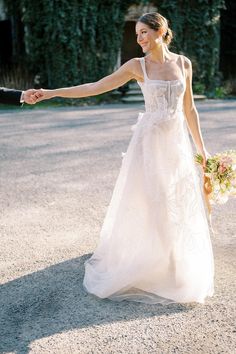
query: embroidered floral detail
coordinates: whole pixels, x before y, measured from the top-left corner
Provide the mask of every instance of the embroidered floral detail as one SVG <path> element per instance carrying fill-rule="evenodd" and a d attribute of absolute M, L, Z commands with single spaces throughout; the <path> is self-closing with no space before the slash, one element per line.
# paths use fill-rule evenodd
<path fill-rule="evenodd" d="M 163 82 L 162 83 L 149 81 L 142 83 L 139 82 L 143 95 L 144 95 L 146 112 L 153 112 L 160 113 L 167 116 L 176 112 L 182 110 L 183 96 L 185 90 L 185 86 L 182 80 L 177 80 L 172 82 L 171 81 Z"/>

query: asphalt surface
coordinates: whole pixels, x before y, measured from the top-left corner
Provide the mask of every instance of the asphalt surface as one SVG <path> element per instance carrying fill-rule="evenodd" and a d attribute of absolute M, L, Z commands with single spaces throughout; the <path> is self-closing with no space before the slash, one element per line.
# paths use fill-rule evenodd
<path fill-rule="evenodd" d="M 215 261 L 215 294 L 203 304 L 192 305 L 172 304 L 167 306 L 105 300 L 98 299 L 86 293 L 82 287 L 85 260 L 91 255 L 98 241 L 99 233 L 122 161 L 122 152 L 126 151 L 132 132 L 130 128 L 136 121 L 139 112 L 144 110 L 143 106 L 122 104 L 81 108 L 72 108 L 0 111 L 0 269 L 1 273 L 0 302 L 0 353 L 53 353 L 106 354 L 110 353 L 145 354 L 206 354 L 235 353 L 236 341 L 235 268 L 236 200 L 231 199 L 227 204 L 215 207 L 213 211 L 213 224 L 217 232 L 212 238 Z M 197 102 L 205 144 L 210 153 L 236 148 L 236 100 L 231 100 Z"/>

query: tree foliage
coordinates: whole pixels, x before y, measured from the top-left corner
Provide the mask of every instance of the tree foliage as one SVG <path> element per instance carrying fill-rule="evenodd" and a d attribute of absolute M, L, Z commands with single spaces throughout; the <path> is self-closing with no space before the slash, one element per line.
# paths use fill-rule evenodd
<path fill-rule="evenodd" d="M 40 76 L 40 83 L 49 87 L 54 87 L 94 81 L 112 72 L 117 60 L 117 54 L 122 42 L 125 15 L 129 6 L 133 4 L 146 4 L 151 2 L 144 0 L 137 1 L 125 0 L 40 0 L 33 2 L 29 0 L 14 0 L 14 7 L 11 0 L 4 0 L 11 16 L 19 16 L 24 25 L 25 31 L 24 39 L 25 49 L 24 61 L 28 64 L 29 70 Z M 194 82 L 203 86 L 209 92 L 213 90 L 219 82 L 219 41 L 220 11 L 224 6 L 224 0 L 178 0 L 160 1 L 156 0 L 151 3 L 156 5 L 159 12 L 167 18 L 175 34 L 175 38 L 171 46 L 175 52 L 184 54 L 192 60 L 194 68 Z"/>
<path fill-rule="evenodd" d="M 175 38 L 173 42 L 173 45 L 178 53 L 184 54 L 190 58 L 193 65 L 194 79 L 194 83 L 203 85 L 208 93 L 213 92 L 215 88 L 220 82 L 219 64 L 220 52 L 220 11 L 224 6 L 224 0 L 172 0 L 170 1 L 155 1 L 158 7 L 158 11 L 170 20 L 170 25 L 173 29 L 175 33 Z"/>

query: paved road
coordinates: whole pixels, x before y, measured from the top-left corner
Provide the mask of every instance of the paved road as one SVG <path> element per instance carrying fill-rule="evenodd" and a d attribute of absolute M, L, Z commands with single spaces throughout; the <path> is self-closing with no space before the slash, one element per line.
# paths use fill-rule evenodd
<path fill-rule="evenodd" d="M 121 163 L 121 153 L 126 151 L 131 134 L 131 125 L 136 122 L 138 112 L 144 110 L 140 105 L 109 105 L 89 108 L 0 111 L 0 214 L 1 250 L 0 254 L 1 276 L 0 311 L 0 353 L 52 353 L 105 354 L 110 353 L 141 354 L 204 354 L 235 353 L 235 297 L 235 236 L 236 222 L 235 213 L 236 201 L 232 200 L 220 208 L 214 208 L 213 223 L 218 232 L 212 239 L 214 250 L 216 270 L 214 298 L 208 298 L 205 305 L 170 305 L 166 307 L 126 302 L 117 303 L 107 300 L 97 300 L 83 291 L 82 284 L 84 271 L 83 263 L 91 254 L 97 243 L 99 232 Z M 236 101 L 219 101 L 197 102 L 204 139 L 209 152 L 213 153 L 228 148 L 235 148 L 236 136 L 235 121 Z"/>

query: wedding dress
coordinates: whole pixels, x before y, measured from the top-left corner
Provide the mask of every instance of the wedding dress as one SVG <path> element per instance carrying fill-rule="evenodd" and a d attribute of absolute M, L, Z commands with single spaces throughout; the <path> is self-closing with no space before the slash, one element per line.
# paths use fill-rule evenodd
<path fill-rule="evenodd" d="M 152 80 L 148 78 L 145 67 L 145 58 L 139 58 L 145 82 L 138 82 L 144 95 L 146 112 L 139 114 L 127 151 L 123 158 L 121 167 L 102 227 L 98 245 L 94 253 L 85 263 L 85 272 L 83 286 L 86 291 L 99 297 L 118 301 L 125 300 L 162 304 L 195 302 L 204 303 L 206 297 L 214 294 L 214 261 L 206 211 L 201 185 L 202 181 L 197 170 L 183 110 L 183 99 L 185 88 L 184 59 L 180 54 L 178 58 L 181 78 L 174 80 Z"/>

